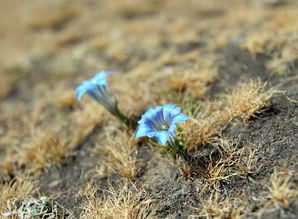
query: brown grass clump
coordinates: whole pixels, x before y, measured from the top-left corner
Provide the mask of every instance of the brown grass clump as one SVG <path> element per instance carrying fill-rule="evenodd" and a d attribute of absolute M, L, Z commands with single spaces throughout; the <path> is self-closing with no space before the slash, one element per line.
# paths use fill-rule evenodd
<path fill-rule="evenodd" d="M 31 13 L 35 16 L 31 16 L 28 20 L 28 25 L 31 29 L 38 30 L 45 28 L 54 29 L 58 29 L 76 16 L 80 10 L 78 6 L 74 5 L 73 4 L 70 8 L 69 4 L 63 3 L 65 2 L 60 3 L 57 1 L 50 4 L 43 4 L 45 5 L 39 4 Z"/>
<path fill-rule="evenodd" d="M 161 5 L 151 1 L 143 1 L 141 4 L 139 1 L 133 0 L 126 0 L 122 1 L 116 8 L 114 4 L 113 7 L 111 7 L 112 12 L 116 15 L 119 15 L 124 17 L 125 18 L 132 18 L 146 16 L 150 15 L 156 12 L 162 4 Z"/>
<path fill-rule="evenodd" d="M 188 150 L 192 150 L 203 145 L 209 144 L 213 144 L 216 140 L 215 136 L 218 132 L 219 131 L 219 127 L 217 126 L 217 122 L 211 118 L 207 118 L 203 120 L 192 119 L 188 121 L 185 122 L 185 124 L 181 124 L 182 130 L 183 130 L 181 134 L 182 134 L 183 138 L 186 138 L 188 143 L 187 148 Z"/>
<path fill-rule="evenodd" d="M 0 212 L 2 213 L 8 210 L 6 205 L 7 201 L 13 199 L 17 199 L 22 200 L 27 198 L 35 193 L 37 189 L 36 185 L 27 177 L 26 177 L 19 175 L 17 178 L 12 181 L 8 183 L 0 184 L 0 201 L 1 199 L 0 206 Z"/>
<path fill-rule="evenodd" d="M 68 32 L 69 33 L 65 33 L 58 37 L 56 42 L 56 46 L 59 50 L 59 48 L 64 48 L 64 47 L 73 45 L 82 41 L 83 37 L 82 33 L 78 33 Z"/>
<path fill-rule="evenodd" d="M 86 219 L 137 219 L 148 218 L 150 206 L 153 200 L 149 198 L 148 194 L 141 190 L 137 189 L 134 185 L 129 186 L 126 184 L 123 186 L 119 187 L 119 191 L 117 191 L 113 188 L 111 188 L 107 191 L 108 195 L 102 198 L 98 198 L 96 194 L 97 190 L 96 188 L 89 187 L 85 195 L 87 199 L 83 206 L 83 212 L 79 218 Z"/>
<path fill-rule="evenodd" d="M 288 63 L 283 59 L 285 58 L 277 58 L 275 57 L 273 58 L 269 61 L 266 63 L 267 70 L 268 69 L 273 73 L 280 75 L 284 74 L 288 72 L 288 66 L 287 68 Z"/>
<path fill-rule="evenodd" d="M 107 134 L 108 141 L 103 148 L 99 148 L 99 152 L 104 154 L 103 160 L 103 164 L 112 170 L 116 173 L 130 181 L 136 178 L 140 170 L 140 163 L 137 159 L 137 150 L 134 139 L 126 133 L 119 133 L 114 136 Z"/>
<path fill-rule="evenodd" d="M 0 72 L 1 78 L 2 76 L 0 83 L 0 99 L 1 99 L 7 96 L 9 93 L 11 87 L 11 83 L 12 83 L 8 76 L 5 76 L 7 75 Z"/>
<path fill-rule="evenodd" d="M 178 160 L 174 163 L 177 165 L 185 179 L 189 179 L 193 176 L 199 177 L 201 181 L 206 182 L 205 187 L 200 191 L 206 191 L 206 189 L 211 187 L 217 190 L 220 190 L 220 181 L 227 180 L 235 176 L 251 174 L 256 171 L 255 156 L 257 151 L 249 147 L 239 148 L 222 138 L 221 132 L 229 123 L 234 118 L 242 118 L 246 123 L 249 118 L 269 106 L 269 100 L 273 94 L 273 90 L 264 91 L 265 86 L 259 81 L 252 80 L 237 87 L 233 93 L 220 101 L 211 102 L 193 109 L 187 103 L 183 104 L 184 108 L 192 118 L 179 126 L 178 131 L 183 140 L 186 144 L 186 150 L 182 155 L 185 159 L 184 161 Z"/>
<path fill-rule="evenodd" d="M 210 218 L 231 219 L 240 219 L 245 217 L 245 209 L 243 206 L 239 205 L 239 200 L 231 198 L 229 198 L 225 200 L 220 200 L 220 199 L 217 193 L 215 195 L 211 195 L 209 199 L 207 200 L 201 200 L 202 206 L 202 208 L 194 208 L 199 212 L 198 215 L 191 215 L 187 218 L 192 219 L 205 217 Z"/>
<path fill-rule="evenodd" d="M 61 163 L 67 157 L 67 153 L 81 143 L 94 129 L 96 127 L 101 124 L 105 121 L 104 110 L 99 107 L 92 104 L 86 104 L 82 111 L 78 111 L 74 112 L 73 117 L 70 119 L 71 123 L 71 128 L 65 128 L 63 123 L 54 123 L 45 130 L 39 128 L 35 128 L 31 134 L 29 142 L 23 145 L 25 153 L 19 156 L 24 157 L 24 162 L 28 164 L 29 163 L 30 170 L 34 172 L 42 170 L 56 163 Z"/>
<path fill-rule="evenodd" d="M 293 181 L 294 172 L 287 170 L 283 172 L 275 170 L 271 176 L 270 181 L 271 185 L 269 187 L 270 195 L 271 199 L 277 207 L 281 206 L 284 208 L 288 208 L 293 201 L 298 198 L 298 187 L 296 182 L 296 185 Z"/>
<path fill-rule="evenodd" d="M 185 179 L 189 179 L 192 175 L 198 177 L 206 183 L 204 187 L 201 191 L 206 191 L 206 189 L 211 187 L 219 191 L 219 182 L 223 180 L 227 180 L 233 176 L 251 174 L 256 170 L 255 159 L 256 150 L 249 147 L 238 148 L 237 145 L 223 138 L 221 132 L 230 121 L 231 119 L 229 112 L 223 107 L 223 103 L 215 102 L 205 106 L 199 113 L 199 107 L 192 112 L 190 112 L 191 120 L 187 121 L 179 126 L 181 130 L 180 134 L 186 145 L 186 149 L 183 153 L 184 161 L 178 160 L 174 163 L 177 165 Z"/>
<path fill-rule="evenodd" d="M 273 89 L 265 90 L 266 84 L 267 83 L 263 84 L 260 80 L 249 80 L 248 82 L 240 84 L 232 93 L 231 95 L 226 96 L 226 99 L 229 113 L 230 113 L 232 118 L 241 118 L 244 122 L 248 122 L 249 118 L 256 116 L 256 114 L 260 113 L 269 108 L 270 104 L 270 100 L 275 92 Z"/>
<path fill-rule="evenodd" d="M 75 94 L 73 90 L 69 90 L 65 91 L 62 91 L 59 96 L 58 94 L 55 99 L 55 104 L 60 107 L 63 108 L 67 108 L 71 107 L 75 104 L 76 100 Z"/>
<path fill-rule="evenodd" d="M 59 163 L 63 161 L 66 155 L 66 153 L 69 149 L 64 141 L 65 139 L 61 138 L 57 132 L 51 129 L 44 132 L 40 131 L 32 135 L 32 142 L 28 143 L 25 147 L 25 160 L 30 163 L 30 168 L 33 172 L 49 167 L 53 163 Z"/>
<path fill-rule="evenodd" d="M 250 174 L 251 174 L 257 171 L 260 167 L 260 165 L 256 166 L 256 160 L 257 150 L 249 147 L 244 147 L 238 151 L 239 157 L 238 162 L 236 162 L 236 165 L 240 174 L 245 174 L 243 175 Z"/>
<path fill-rule="evenodd" d="M 290 67 L 294 61 L 297 56 L 296 54 L 297 52 L 297 48 L 294 46 L 292 47 L 284 47 L 281 52 L 272 56 L 270 60 L 266 63 L 266 68 L 271 71 L 270 72 L 281 75 L 284 74 L 289 73 L 290 71 Z M 297 40 L 298 42 L 298 36 L 297 38 L 292 40 L 293 43 L 291 45 L 296 45 Z"/>
<path fill-rule="evenodd" d="M 253 34 L 252 34 L 242 43 L 241 48 L 249 52 L 250 54 L 255 55 L 265 53 L 265 51 L 269 45 L 270 43 L 271 37 L 270 39 L 270 34 L 264 33 L 260 34 L 261 33 Z"/>
<path fill-rule="evenodd" d="M 219 135 L 222 129 L 234 118 L 241 118 L 244 122 L 248 122 L 249 119 L 257 114 L 267 109 L 270 105 L 270 100 L 275 91 L 273 89 L 265 90 L 266 84 L 262 84 L 260 80 L 251 80 L 240 85 L 230 94 L 225 96 L 221 102 L 214 102 L 207 104 L 201 110 L 199 106 L 192 112 L 188 112 L 192 119 L 180 125 L 182 130 L 181 133 L 183 139 L 188 142 L 187 149 L 190 151 L 207 144 L 214 145 L 218 144 Z"/>
<path fill-rule="evenodd" d="M 71 137 L 72 145 L 76 144 L 81 141 L 87 136 L 91 133 L 94 128 L 104 124 L 107 120 L 109 118 L 109 114 L 107 113 L 105 109 L 96 102 L 92 100 L 93 101 L 84 104 L 82 110 L 79 110 L 74 113 L 73 116 L 74 127 L 72 128 L 73 134 L 72 132 Z"/>
<path fill-rule="evenodd" d="M 239 158 L 236 155 L 236 151 L 233 152 L 222 157 L 215 161 L 214 162 L 211 158 L 206 170 L 206 174 L 204 177 L 204 181 L 208 182 L 208 186 L 203 189 L 203 191 L 208 187 L 214 187 L 217 191 L 219 188 L 219 182 L 223 180 L 227 179 L 233 176 L 240 175 L 238 171 L 233 168 L 238 161 Z"/>
<path fill-rule="evenodd" d="M 76 126 L 84 128 L 91 127 L 101 124 L 105 122 L 108 116 L 107 116 L 105 108 L 97 103 L 96 101 L 90 100 L 90 101 L 82 103 L 82 110 L 80 110 L 76 111 L 73 115 L 74 122 L 76 123 Z"/>
<path fill-rule="evenodd" d="M 256 151 L 249 148 L 250 147 L 246 147 L 239 149 L 234 146 L 225 145 L 226 148 L 224 148 L 221 155 L 217 159 L 210 156 L 210 159 L 207 165 L 206 172 L 207 173 L 203 176 L 203 180 L 207 182 L 207 186 L 203 190 L 209 187 L 213 187 L 217 190 L 219 190 L 219 181 L 226 180 L 234 176 L 245 175 L 250 174 L 256 171 L 256 166 L 255 157 Z"/>
<path fill-rule="evenodd" d="M 201 109 L 198 107 L 192 112 L 187 115 L 191 115 L 191 120 L 185 122 L 180 125 L 182 130 L 181 133 L 183 139 L 188 143 L 187 150 L 192 150 L 204 145 L 209 144 L 213 145 L 218 143 L 217 138 L 218 140 L 218 135 L 223 127 L 229 122 L 230 118 L 228 113 L 221 108 L 221 103 L 217 102 L 206 104 L 208 106 Z"/>
<path fill-rule="evenodd" d="M 186 180 L 190 179 L 191 177 L 198 178 L 200 183 L 204 181 L 203 186 L 199 191 L 203 193 L 210 191 L 210 189 L 214 189 L 217 191 L 221 191 L 220 182 L 224 180 L 226 181 L 235 176 L 248 175 L 257 171 L 256 160 L 256 155 L 257 151 L 249 146 L 238 148 L 237 145 L 233 144 L 229 141 L 220 137 L 215 142 L 206 144 L 196 148 L 190 150 L 183 153 L 182 156 L 185 159 L 179 159 L 173 162 L 179 169 Z"/>
<path fill-rule="evenodd" d="M 5 178 L 9 177 L 9 173 L 12 173 L 14 170 L 14 162 L 11 157 L 5 156 L 4 157 L 1 162 L 0 167 L 0 180 L 4 180 Z"/>
<path fill-rule="evenodd" d="M 204 69 L 200 69 L 193 71 L 188 71 L 184 73 L 174 74 L 169 78 L 168 83 L 169 89 L 175 91 L 185 92 L 185 94 L 191 96 L 195 98 L 201 99 L 204 98 L 207 91 L 211 82 L 214 80 L 217 75 L 217 71 L 213 68 L 202 68 Z"/>

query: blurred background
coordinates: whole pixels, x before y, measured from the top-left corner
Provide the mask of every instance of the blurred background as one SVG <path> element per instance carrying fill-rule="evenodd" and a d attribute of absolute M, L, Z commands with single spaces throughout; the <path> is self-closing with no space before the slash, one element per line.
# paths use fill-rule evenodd
<path fill-rule="evenodd" d="M 273 35 L 281 28 L 288 25 L 296 20 L 297 1 L 293 0 L 227 0 L 221 1 L 187 0 L 183 1 L 175 0 L 124 0 L 120 1 L 114 0 L 110 1 L 106 0 L 46 0 L 42 1 L 36 0 L 28 0 L 24 1 L 12 0 L 8 1 L 2 0 L 1 5 L 0 38 L 1 42 L 0 63 L 2 67 L 15 64 L 16 61 L 24 60 L 33 55 L 41 56 L 46 53 L 57 54 L 69 51 L 69 56 L 75 56 L 88 49 L 94 50 L 124 64 L 128 59 L 144 58 L 160 54 L 160 50 L 177 45 L 181 52 L 190 49 L 186 47 L 200 47 L 205 43 L 220 44 L 227 40 L 232 40 L 240 44 L 249 34 L 257 33 L 261 39 L 268 32 Z M 194 41 L 191 45 L 185 46 L 190 40 Z"/>

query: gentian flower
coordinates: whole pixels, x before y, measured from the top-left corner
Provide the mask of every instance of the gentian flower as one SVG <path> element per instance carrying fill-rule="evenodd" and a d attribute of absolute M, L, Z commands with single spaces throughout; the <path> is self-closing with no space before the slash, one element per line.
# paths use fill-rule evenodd
<path fill-rule="evenodd" d="M 97 73 L 94 77 L 81 83 L 76 89 L 77 98 L 80 100 L 85 93 L 86 93 L 101 104 L 112 113 L 116 113 L 116 101 L 112 94 L 109 91 L 107 87 L 108 83 L 107 82 L 106 76 L 111 75 L 109 74 L 114 74 L 114 72 L 110 72 L 102 71 Z"/>
<path fill-rule="evenodd" d="M 115 74 L 114 72 L 101 71 L 101 72 L 96 73 L 96 75 L 92 78 L 81 83 L 75 90 L 77 95 L 77 98 L 79 101 L 86 92 L 91 98 L 95 99 L 98 103 L 102 104 L 105 108 L 127 125 L 130 125 L 131 123 L 130 119 L 129 119 L 120 112 L 117 106 L 117 102 L 113 95 L 110 92 L 108 88 L 108 83 L 106 78 L 108 75 Z"/>
<path fill-rule="evenodd" d="M 178 106 L 171 104 L 166 104 L 166 105 L 154 107 L 149 109 L 142 115 L 141 120 L 138 121 L 138 126 L 135 134 L 135 138 L 146 136 L 150 138 L 155 137 L 160 144 L 164 146 L 169 139 L 170 146 L 175 147 L 176 142 L 175 133 L 176 125 L 177 123 L 185 121 L 189 119 L 189 117 L 181 113 L 180 114 L 180 109 Z"/>

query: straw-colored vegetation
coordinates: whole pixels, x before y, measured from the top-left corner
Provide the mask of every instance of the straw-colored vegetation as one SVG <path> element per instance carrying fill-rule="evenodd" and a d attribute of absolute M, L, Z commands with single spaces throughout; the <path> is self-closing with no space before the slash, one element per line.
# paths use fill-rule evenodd
<path fill-rule="evenodd" d="M 238 86 L 232 93 L 232 94 L 226 97 L 227 99 L 226 104 L 227 102 L 229 112 L 232 118 L 239 118 L 246 122 L 251 118 L 255 116 L 265 110 L 267 110 L 270 105 L 270 100 L 275 91 L 272 89 L 265 89 L 266 84 L 262 84 L 261 80 L 253 81 L 252 80 Z"/>
<path fill-rule="evenodd" d="M 10 181 L 12 182 L 2 183 L 0 186 L 0 199 L 1 197 L 0 209 L 1 213 L 8 211 L 7 206 L 7 201 L 16 199 L 23 200 L 33 196 L 37 192 L 38 188 L 36 184 L 28 177 L 21 175 L 19 175 L 17 179 Z"/>
<path fill-rule="evenodd" d="M 141 189 L 137 189 L 134 184 L 124 184 L 117 190 L 111 187 L 109 190 L 105 191 L 103 197 L 98 194 L 99 190 L 89 185 L 85 191 L 86 200 L 83 205 L 83 212 L 80 218 L 85 219 L 124 219 L 144 219 L 150 217 L 150 206 L 153 201 L 145 191 Z"/>
<path fill-rule="evenodd" d="M 276 91 L 272 89 L 265 88 L 265 85 L 260 82 L 260 80 L 252 81 L 254 80 L 250 80 L 237 86 L 231 93 L 223 95 L 220 101 L 216 101 L 207 103 L 202 103 L 192 111 L 192 119 L 181 125 L 182 131 L 182 135 L 187 142 L 188 142 L 187 149 L 191 150 L 207 144 L 215 145 L 218 144 L 219 135 L 224 128 L 235 118 L 241 118 L 246 124 L 252 117 L 256 117 L 260 113 L 267 110 L 271 106 L 270 100 Z"/>
<path fill-rule="evenodd" d="M 176 73 L 172 74 L 168 80 L 169 88 L 171 90 L 175 91 L 184 92 L 186 96 L 191 96 L 195 98 L 200 99 L 204 98 L 209 86 L 214 80 L 217 75 L 217 72 L 211 64 L 205 65 L 207 66 L 198 66 L 194 69 L 190 71 Z"/>
<path fill-rule="evenodd" d="M 200 213 L 198 214 L 189 216 L 189 219 L 194 219 L 203 217 L 212 218 L 220 218 L 225 219 L 223 218 L 234 219 L 240 219 L 245 217 L 245 207 L 240 205 L 241 201 L 239 199 L 235 198 L 228 198 L 222 201 L 218 194 L 219 193 L 216 193 L 211 195 L 209 199 L 205 200 L 201 200 L 202 206 L 202 208 L 196 208 L 196 210 Z"/>
<path fill-rule="evenodd" d="M 288 208 L 293 201 L 295 201 L 298 196 L 298 190 L 297 183 L 296 185 L 293 181 L 294 174 L 293 171 L 288 170 L 282 171 L 278 171 L 276 168 L 271 176 L 269 188 L 271 201 L 273 202 L 276 207 L 280 206 L 284 208 Z"/>
<path fill-rule="evenodd" d="M 201 204 L 200 207 L 195 207 L 195 210 L 199 213 L 192 215 L 190 215 L 189 218 L 193 218 L 208 217 L 237 219 L 244 218 L 247 216 L 251 216 L 264 217 L 269 212 L 276 210 L 283 211 L 282 209 L 287 209 L 290 205 L 294 203 L 298 195 L 297 184 L 294 183 L 293 178 L 293 172 L 288 169 L 284 169 L 284 171 L 279 171 L 275 169 L 270 178 L 270 183 L 266 184 L 269 190 L 268 198 L 266 202 L 261 208 L 253 210 L 246 205 L 240 197 L 225 198 L 219 193 L 215 192 L 210 195 L 209 199 L 205 200 L 201 200 Z"/>
<path fill-rule="evenodd" d="M 297 199 L 297 189 L 293 159 L 295 153 L 296 101 L 290 101 L 292 105 L 276 90 L 281 88 L 292 99 L 297 101 L 297 90 L 293 85 L 297 84 L 298 18 L 298 2 L 291 0 L 285 0 L 280 6 L 256 0 L 249 1 L 235 0 L 220 1 L 188 0 L 148 0 L 98 1 L 60 0 L 42 1 L 34 0 L 22 1 L 12 0 L 3 2 L 0 8 L 0 38 L 1 42 L 0 61 L 0 214 L 7 211 L 6 201 L 17 199 L 24 200 L 41 195 L 53 196 L 63 205 L 67 205 L 77 218 L 170 218 L 174 217 L 241 218 L 252 215 L 259 216 L 269 209 L 282 209 L 289 212 Z M 136 120 L 150 107 L 170 103 L 177 104 L 190 120 L 177 125 L 176 133 L 183 146 L 179 154 L 170 158 L 151 151 L 162 151 L 157 147 L 151 148 L 147 138 L 134 140 L 134 131 L 125 126 L 86 94 L 81 101 L 77 101 L 74 88 L 99 70 L 116 71 L 108 78 L 109 88 L 118 101 L 120 111 Z M 258 198 L 245 190 L 255 190 L 267 198 L 252 211 L 248 206 Z M 274 167 L 285 162 L 291 170 L 275 172 L 269 177 Z M 276 136 L 266 138 L 269 125 L 274 125 Z M 171 162 L 176 166 L 172 169 L 160 161 L 162 157 L 167 164 Z M 278 149 L 273 144 L 277 137 L 282 143 Z M 194 200 L 201 204 L 194 209 L 189 209 Z M 239 195 L 230 198 L 229 194 L 239 190 Z M 241 126 L 245 132 L 239 134 L 236 129 Z M 165 189 L 169 187 L 178 189 L 170 193 Z M 263 163 L 270 164 L 266 170 L 262 169 Z M 243 183 L 238 189 L 237 179 Z M 233 82 L 228 76 L 233 73 Z M 275 109 L 274 113 L 263 113 Z"/>
<path fill-rule="evenodd" d="M 102 161 L 100 161 L 101 165 L 107 167 L 116 173 L 130 181 L 135 180 L 140 170 L 141 165 L 141 161 L 137 159 L 137 146 L 134 141 L 131 133 L 118 133 L 112 136 L 107 136 L 107 142 L 103 145 L 98 145 L 96 149 L 94 150 L 95 154 L 103 156 Z"/>
<path fill-rule="evenodd" d="M 229 114 L 225 111 L 221 109 L 223 107 L 217 102 L 213 103 L 208 103 L 204 106 L 200 106 L 194 111 L 190 121 L 188 121 L 181 125 L 183 138 L 188 142 L 187 149 L 190 150 L 197 148 L 204 145 L 210 144 L 216 145 L 218 142 L 218 138 L 221 131 L 224 126 L 226 126 L 230 119 Z M 216 110 L 213 109 L 216 107 Z"/>

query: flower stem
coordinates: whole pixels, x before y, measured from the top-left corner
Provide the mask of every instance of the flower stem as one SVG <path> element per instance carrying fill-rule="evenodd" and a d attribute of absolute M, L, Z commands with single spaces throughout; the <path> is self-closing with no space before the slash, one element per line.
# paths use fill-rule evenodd
<path fill-rule="evenodd" d="M 174 156 L 179 153 L 181 153 L 181 148 L 180 148 L 176 138 L 174 135 L 175 134 L 170 134 L 169 139 L 169 144 L 171 148 L 171 155 Z"/>
<path fill-rule="evenodd" d="M 128 127 L 131 128 L 135 128 L 136 125 L 134 121 L 123 114 L 122 114 L 118 108 L 119 107 L 116 107 L 116 111 L 114 115 L 122 122 Z"/>
<path fill-rule="evenodd" d="M 176 148 L 176 139 L 174 135 L 172 134 L 170 134 L 169 139 L 169 143 L 172 148 Z"/>

